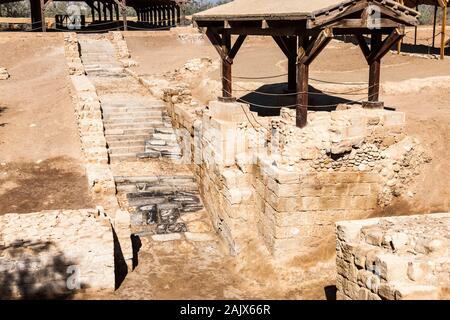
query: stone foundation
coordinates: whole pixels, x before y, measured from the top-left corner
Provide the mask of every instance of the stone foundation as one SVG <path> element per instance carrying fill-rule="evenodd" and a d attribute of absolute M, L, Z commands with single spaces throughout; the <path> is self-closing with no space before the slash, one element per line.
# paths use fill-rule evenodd
<path fill-rule="evenodd" d="M 199 110 L 191 100 L 184 87 L 165 89 L 170 114 L 179 132 L 179 136 L 184 149 L 184 160 L 193 163 L 204 201 L 216 228 L 228 245 L 232 254 L 239 254 L 251 238 L 259 237 L 275 257 L 284 258 L 307 255 L 332 238 L 335 222 L 341 220 L 365 218 L 392 201 L 394 197 L 402 193 L 422 162 L 426 161 L 418 142 L 406 137 L 404 133 L 405 118 L 404 113 L 377 109 L 373 110 L 343 106 L 332 112 L 309 112 L 308 126 L 302 129 L 295 127 L 295 110 L 282 109 L 280 117 L 260 117 L 245 104 L 212 102 L 207 109 Z"/>
<path fill-rule="evenodd" d="M 450 299 L 450 213 L 383 218 L 354 221 L 339 222 L 336 229 L 337 241 L 337 299 L 379 300 L 440 299 Z"/>
<path fill-rule="evenodd" d="M 114 238 L 115 231 L 107 215 L 98 210 L 92 209 L 84 210 L 69 210 L 47 211 L 25 214 L 8 214 L 0 216 L 0 284 L 0 298 L 26 298 L 43 297 L 48 298 L 67 297 L 73 294 L 78 290 L 114 290 L 116 282 L 115 277 L 115 266 L 117 259 L 117 242 Z"/>

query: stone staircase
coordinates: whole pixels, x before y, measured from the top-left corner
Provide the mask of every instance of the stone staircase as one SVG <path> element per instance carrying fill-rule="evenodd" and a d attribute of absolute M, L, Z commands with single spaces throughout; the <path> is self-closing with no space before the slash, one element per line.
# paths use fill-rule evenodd
<path fill-rule="evenodd" d="M 166 111 L 164 102 L 144 94 L 135 89 L 138 85 L 136 80 L 129 75 L 117 60 L 115 48 L 108 38 L 102 37 L 85 36 L 79 38 L 81 50 L 81 59 L 85 67 L 86 72 L 96 85 L 98 91 L 102 91 L 101 88 L 107 88 L 109 81 L 111 89 L 104 92 L 97 92 L 100 98 L 104 122 L 106 140 L 111 162 L 120 161 L 131 161 L 164 157 L 174 159 L 180 159 L 182 154 L 169 118 Z M 121 80 L 118 84 L 117 79 Z"/>
<path fill-rule="evenodd" d="M 141 236 L 149 236 L 156 241 L 178 240 L 183 238 L 194 241 L 209 241 L 215 238 L 212 232 L 212 225 L 202 204 L 194 177 L 188 170 L 184 171 L 173 161 L 182 158 L 182 151 L 178 143 L 176 134 L 171 124 L 171 120 L 166 111 L 165 103 L 151 96 L 147 89 L 126 71 L 118 61 L 114 46 L 106 36 L 98 35 L 79 35 L 82 62 L 88 76 L 95 87 L 101 103 L 103 122 L 111 167 L 114 175 L 120 206 L 130 212 L 132 224 L 132 232 Z"/>
<path fill-rule="evenodd" d="M 204 210 L 194 177 L 189 175 L 178 175 L 176 176 L 154 176 L 132 177 L 115 177 L 118 192 L 122 192 L 126 194 L 127 199 L 129 206 L 133 208 L 131 215 L 131 219 L 134 232 L 140 235 L 157 235 L 187 232 L 188 228 L 183 220 L 183 216 L 187 214 Z"/>

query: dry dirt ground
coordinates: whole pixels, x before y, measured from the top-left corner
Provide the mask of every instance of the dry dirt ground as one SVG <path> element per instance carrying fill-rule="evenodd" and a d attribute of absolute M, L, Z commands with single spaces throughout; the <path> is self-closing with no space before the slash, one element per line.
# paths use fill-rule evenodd
<path fill-rule="evenodd" d="M 0 214 L 15 212 L 32 212 L 49 209 L 73 209 L 91 207 L 90 199 L 83 165 L 77 126 L 70 94 L 70 84 L 67 74 L 62 35 L 45 37 L 4 33 L 0 37 L 0 65 L 7 68 L 11 76 L 8 80 L 0 81 Z"/>

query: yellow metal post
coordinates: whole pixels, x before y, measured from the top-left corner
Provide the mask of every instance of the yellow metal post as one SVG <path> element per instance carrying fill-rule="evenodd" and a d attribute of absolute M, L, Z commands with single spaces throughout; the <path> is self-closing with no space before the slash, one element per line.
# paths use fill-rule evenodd
<path fill-rule="evenodd" d="M 440 58 L 443 59 L 444 59 L 445 55 L 445 45 L 446 31 L 447 13 L 448 4 L 446 3 L 444 7 L 441 9 L 443 10 L 442 17 L 442 26 L 441 39 L 441 43 Z"/>

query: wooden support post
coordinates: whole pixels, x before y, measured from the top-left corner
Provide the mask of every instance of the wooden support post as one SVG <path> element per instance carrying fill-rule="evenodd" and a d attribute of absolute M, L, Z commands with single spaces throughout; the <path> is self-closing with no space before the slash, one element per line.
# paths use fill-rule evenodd
<path fill-rule="evenodd" d="M 231 49 L 231 36 L 228 34 L 222 34 L 222 50 L 223 54 L 222 61 L 222 80 L 223 90 L 222 97 L 226 100 L 230 100 L 232 97 L 232 62 L 227 58 L 229 53 Z"/>
<path fill-rule="evenodd" d="M 32 29 L 33 31 L 37 31 L 41 30 L 42 26 L 41 21 L 41 2 L 39 1 L 31 1 L 30 4 L 31 13 Z"/>
<path fill-rule="evenodd" d="M 171 8 L 171 24 L 172 26 L 176 26 L 177 22 L 176 15 L 176 9 L 175 5 L 172 5 Z"/>
<path fill-rule="evenodd" d="M 369 74 L 368 102 L 375 102 L 379 100 L 379 85 L 380 81 L 381 61 L 381 57 L 378 57 L 369 62 L 370 67 Z M 371 37 L 371 54 L 372 54 L 378 51 L 381 45 L 381 34 L 377 33 L 373 33 Z"/>
<path fill-rule="evenodd" d="M 326 28 L 317 35 L 310 38 L 309 35 L 304 35 L 300 37 L 298 43 L 297 66 L 297 97 L 296 120 L 296 125 L 301 128 L 307 125 L 307 114 L 309 102 L 309 66 L 331 40 L 333 36 L 332 28 Z"/>
<path fill-rule="evenodd" d="M 177 23 L 178 25 L 181 24 L 181 9 L 180 5 L 177 5 L 176 7 Z"/>
<path fill-rule="evenodd" d="M 98 17 L 98 21 L 102 21 L 102 14 L 101 5 L 100 1 L 97 1 L 97 7 Z"/>
<path fill-rule="evenodd" d="M 46 26 L 45 11 L 46 9 L 44 0 L 38 0 L 40 1 L 40 5 L 41 9 L 40 12 L 41 24 L 42 32 L 46 32 Z"/>
<path fill-rule="evenodd" d="M 289 37 L 288 39 L 287 37 L 287 42 L 288 48 L 290 52 L 290 56 L 288 58 L 288 91 L 291 92 L 296 92 L 297 88 L 297 47 L 298 49 L 297 37 Z"/>
<path fill-rule="evenodd" d="M 297 37 L 291 37 L 273 36 L 273 38 L 288 59 L 288 92 L 295 92 L 297 88 Z"/>
<path fill-rule="evenodd" d="M 298 43 L 297 66 L 297 85 L 296 89 L 297 93 L 296 120 L 296 126 L 303 129 L 307 124 L 307 113 L 309 102 L 309 97 L 308 93 L 309 89 L 309 66 L 302 58 L 306 56 L 306 52 L 309 42 L 309 36 L 303 36 L 299 38 Z"/>
<path fill-rule="evenodd" d="M 154 23 L 153 8 L 153 6 L 150 6 L 149 9 L 149 22 L 152 26 Z"/>
<path fill-rule="evenodd" d="M 308 93 L 309 87 L 309 65 L 302 63 L 297 63 L 297 79 L 298 77 L 297 86 L 297 96 L 296 119 L 296 126 L 302 128 L 306 126 L 307 122 L 307 113 L 309 102 L 309 97 Z"/>
<path fill-rule="evenodd" d="M 417 45 L 418 30 L 418 26 L 416 24 L 414 28 L 415 29 L 414 38 L 414 45 Z M 417 4 L 416 7 L 416 11 L 419 11 L 419 8 Z"/>
<path fill-rule="evenodd" d="M 107 6 L 105 2 L 102 2 L 103 12 L 104 21 L 107 21 Z"/>
<path fill-rule="evenodd" d="M 157 8 L 157 25 L 158 27 L 162 26 L 162 17 L 161 6 L 158 5 Z"/>
<path fill-rule="evenodd" d="M 126 31 L 128 30 L 127 23 L 127 9 L 126 0 L 122 0 L 122 9 L 123 25 L 124 31 Z"/>
<path fill-rule="evenodd" d="M 443 60 L 445 57 L 445 44 L 446 32 L 447 14 L 448 9 L 447 4 L 442 8 L 442 26 L 441 37 L 441 41 L 440 58 Z"/>
<path fill-rule="evenodd" d="M 161 5 L 162 17 L 162 26 L 166 26 L 167 24 L 167 14 L 166 5 Z"/>
<path fill-rule="evenodd" d="M 119 6 L 116 2 L 115 6 L 116 18 L 117 22 L 118 21 L 120 20 L 120 13 Z"/>
<path fill-rule="evenodd" d="M 439 6 L 435 5 L 434 15 L 433 26 L 433 33 L 432 44 L 432 48 L 435 48 L 436 29 L 437 19 L 437 13 L 438 7 Z"/>
<path fill-rule="evenodd" d="M 398 41 L 397 46 L 397 54 L 401 54 L 402 45 L 402 41 L 400 41 L 402 40 Z M 404 0 L 398 0 L 398 2 L 402 5 L 404 5 Z"/>
<path fill-rule="evenodd" d="M 114 3 L 109 3 L 108 6 L 109 13 L 110 17 L 110 21 L 113 21 L 114 19 L 113 4 Z"/>
<path fill-rule="evenodd" d="M 93 23 L 95 20 L 95 13 L 94 4 L 93 1 L 90 5 L 91 11 L 91 19 Z"/>
<path fill-rule="evenodd" d="M 218 98 L 222 101 L 236 101 L 232 96 L 232 67 L 233 61 L 235 57 L 240 49 L 246 38 L 246 35 L 239 35 L 233 46 L 231 46 L 231 35 L 226 33 L 221 35 L 210 28 L 206 29 L 206 35 L 211 42 L 221 58 L 222 70 L 222 97 Z"/>

